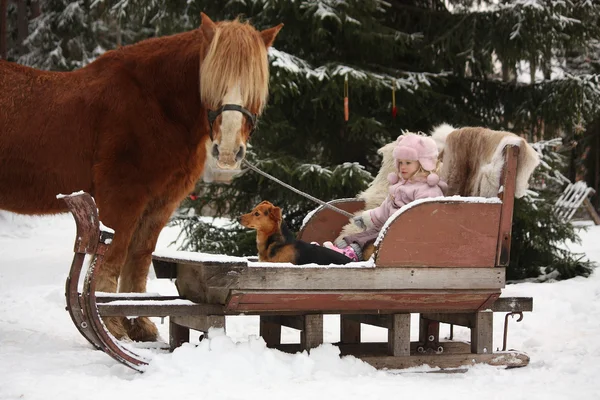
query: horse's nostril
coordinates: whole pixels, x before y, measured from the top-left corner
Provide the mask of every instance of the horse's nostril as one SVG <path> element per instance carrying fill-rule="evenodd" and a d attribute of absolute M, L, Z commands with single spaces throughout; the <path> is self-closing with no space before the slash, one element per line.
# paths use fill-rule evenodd
<path fill-rule="evenodd" d="M 236 161 L 239 161 L 243 158 L 245 154 L 245 150 L 244 146 L 240 146 L 240 147 L 236 155 Z"/>
<path fill-rule="evenodd" d="M 218 144 L 217 146 L 216 142 L 212 147 L 212 155 L 214 158 L 218 158 L 219 154 Z"/>

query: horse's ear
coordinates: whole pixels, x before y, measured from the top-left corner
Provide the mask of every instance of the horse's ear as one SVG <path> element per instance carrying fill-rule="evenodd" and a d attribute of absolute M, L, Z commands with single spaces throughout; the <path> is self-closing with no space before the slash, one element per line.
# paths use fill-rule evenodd
<path fill-rule="evenodd" d="M 201 22 L 200 29 L 204 36 L 210 44 L 214 36 L 216 29 L 216 25 L 205 13 L 201 12 Z"/>
<path fill-rule="evenodd" d="M 274 27 L 261 31 L 260 34 L 263 40 L 266 47 L 270 47 L 273 43 L 278 33 L 282 28 L 284 23 L 280 23 L 280 24 Z"/>

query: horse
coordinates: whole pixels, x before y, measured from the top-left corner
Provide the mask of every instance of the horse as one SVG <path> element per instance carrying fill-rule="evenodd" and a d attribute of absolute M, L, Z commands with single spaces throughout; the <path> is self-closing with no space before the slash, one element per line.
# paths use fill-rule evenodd
<path fill-rule="evenodd" d="M 200 28 L 166 37 L 153 38 L 106 52 L 91 63 L 77 70 L 66 72 L 44 71 L 0 60 L 0 209 L 22 214 L 37 215 L 67 212 L 64 202 L 56 197 L 59 193 L 70 193 L 82 190 L 94 195 L 101 221 L 116 232 L 101 269 L 97 271 L 97 290 L 103 292 L 144 292 L 152 255 L 160 232 L 182 199 L 193 190 L 195 183 L 202 175 L 207 163 L 226 171 L 237 170 L 245 155 L 247 143 L 268 98 L 269 66 L 267 52 L 284 24 L 260 31 L 240 20 L 214 22 L 202 12 Z M 156 341 L 158 334 L 156 327 L 147 317 L 133 319 L 105 318 L 106 327 L 116 338 L 140 341 Z"/>

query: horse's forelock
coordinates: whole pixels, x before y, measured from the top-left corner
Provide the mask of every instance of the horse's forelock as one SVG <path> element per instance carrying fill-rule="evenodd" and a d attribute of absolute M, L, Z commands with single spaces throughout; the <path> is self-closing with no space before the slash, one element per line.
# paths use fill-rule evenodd
<path fill-rule="evenodd" d="M 246 107 L 261 112 L 267 100 L 269 76 L 267 50 L 259 34 L 253 27 L 246 23 L 241 23 L 237 21 L 225 21 L 218 23 L 216 32 L 200 68 L 200 88 L 202 101 L 208 107 L 213 109 L 218 107 L 228 90 L 236 85 L 240 87 L 242 101 Z"/>

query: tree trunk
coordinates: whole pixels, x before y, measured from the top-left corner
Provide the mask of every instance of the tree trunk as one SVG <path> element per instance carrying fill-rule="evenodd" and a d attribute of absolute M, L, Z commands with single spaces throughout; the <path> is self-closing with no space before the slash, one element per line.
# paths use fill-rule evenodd
<path fill-rule="evenodd" d="M 41 15 L 41 9 L 40 0 L 32 0 L 31 3 L 31 14 L 30 19 L 32 19 L 36 18 Z"/>
<path fill-rule="evenodd" d="M 7 16 L 8 0 L 0 0 L 0 59 L 6 59 L 7 57 Z"/>
<path fill-rule="evenodd" d="M 26 0 L 17 0 L 17 47 L 20 55 L 26 54 L 27 49 L 24 43 L 28 35 L 28 9 L 27 5 Z"/>

